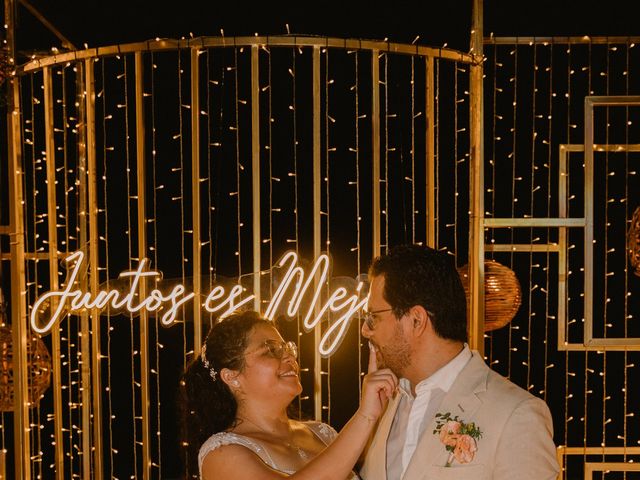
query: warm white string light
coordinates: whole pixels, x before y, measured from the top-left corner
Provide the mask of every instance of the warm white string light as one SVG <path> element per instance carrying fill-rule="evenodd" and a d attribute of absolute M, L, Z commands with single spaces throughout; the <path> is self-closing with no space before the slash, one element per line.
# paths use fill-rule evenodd
<path fill-rule="evenodd" d="M 42 216 L 37 214 L 37 206 L 40 194 L 38 184 L 45 184 L 44 180 L 39 182 L 37 174 L 46 170 L 43 166 L 43 159 L 38 157 L 37 147 L 39 147 L 35 124 L 37 120 L 36 106 L 43 105 L 36 92 L 34 76 L 31 76 L 28 94 L 31 98 L 30 105 L 30 119 L 25 121 L 30 123 L 31 129 L 25 128 L 24 144 L 23 151 L 31 162 L 31 176 L 32 188 L 27 188 L 27 177 L 23 175 L 23 191 L 29 191 L 33 193 L 32 202 L 26 202 L 24 209 L 25 215 L 31 215 L 31 234 L 27 231 L 25 246 L 29 250 L 35 252 L 43 252 L 45 248 L 38 245 L 43 242 L 37 225 L 42 223 Z M 38 477 L 42 477 L 42 453 L 39 403 L 35 407 L 28 410 L 31 447 L 33 453 L 32 458 L 33 473 Z M 25 278 L 29 303 L 38 294 L 39 286 L 38 269 L 39 258 L 35 257 L 33 269 L 25 268 Z M 30 368 L 27 373 L 29 383 L 33 383 L 33 373 Z M 44 112 L 39 112 L 41 119 Z"/>
<path fill-rule="evenodd" d="M 535 44 L 531 47 L 533 51 L 532 70 L 532 84 L 530 93 L 532 100 L 531 117 L 531 126 L 532 130 L 531 141 L 531 156 L 529 176 L 531 182 L 529 190 L 529 203 L 530 207 L 529 214 L 530 218 L 534 216 L 535 198 L 535 191 L 534 186 L 536 182 L 536 172 L 538 168 L 536 164 L 536 144 L 538 134 L 536 124 L 536 102 L 538 95 L 538 65 L 537 61 L 538 55 L 538 45 Z M 531 325 L 537 312 L 534 311 L 533 298 L 540 290 L 535 283 L 529 290 L 529 295 L 526 295 L 527 301 L 527 318 L 531 319 L 527 324 L 527 332 L 526 336 L 521 335 L 520 340 L 524 343 L 523 350 L 526 354 L 526 381 L 525 385 L 527 390 L 531 391 L 533 387 L 531 377 L 531 353 L 530 349 L 531 343 Z M 533 254 L 531 251 L 528 256 L 529 272 L 528 277 L 533 283 L 534 265 Z M 534 244 L 535 232 L 535 228 L 531 227 L 529 233 L 530 242 Z M 513 264 L 513 253 L 511 253 L 511 264 Z"/>
<path fill-rule="evenodd" d="M 513 57 L 513 68 L 511 76 L 509 80 L 513 85 L 512 107 L 513 117 L 513 123 L 511 128 L 512 146 L 512 150 L 509 155 L 511 160 L 511 216 L 513 219 L 516 215 L 516 208 L 518 200 L 516 188 L 517 170 L 517 148 L 516 127 L 518 119 L 518 108 L 517 110 L 519 92 L 518 87 L 518 77 L 517 73 L 519 68 L 518 57 L 519 45 L 515 45 L 509 54 Z M 517 352 L 517 346 L 514 346 L 514 336 L 519 328 L 514 325 L 514 321 L 509 323 L 507 370 L 507 377 L 510 378 L 512 373 L 512 362 L 513 352 Z M 513 244 L 515 240 L 515 233 L 513 228 L 509 228 L 510 239 L 510 243 Z M 510 262 L 513 263 L 513 255 L 510 255 Z"/>
<path fill-rule="evenodd" d="M 440 162 L 440 106 L 440 58 L 435 58 L 434 62 L 435 78 L 434 82 L 435 86 L 434 111 L 435 120 L 434 123 L 434 157 L 435 183 L 434 187 L 435 191 L 435 243 L 434 247 L 439 249 L 440 241 L 441 213 L 440 208 L 440 170 L 439 166 Z"/>
<path fill-rule="evenodd" d="M 77 429 L 73 428 L 73 403 L 73 387 L 78 385 L 77 381 L 73 380 L 73 373 L 74 367 L 72 363 L 75 359 L 72 355 L 72 337 L 71 322 L 65 322 L 67 325 L 66 334 L 61 328 L 61 342 L 66 343 L 66 359 L 62 359 L 62 365 L 67 367 L 67 388 L 63 388 L 63 394 L 66 389 L 66 394 L 63 398 L 63 404 L 67 405 L 68 409 L 68 442 L 65 446 L 65 451 L 69 452 L 69 471 L 73 474 L 77 467 L 74 467 L 75 462 L 74 435 Z M 67 70 L 68 64 L 62 68 L 62 112 L 63 124 L 62 128 L 63 134 L 63 162 L 64 166 L 63 170 L 64 186 L 64 206 L 63 219 L 72 217 L 70 205 L 75 202 L 70 201 L 70 192 L 76 197 L 77 193 L 69 183 L 69 174 L 70 170 L 69 157 L 69 151 L 67 143 L 68 132 L 71 128 L 70 121 L 67 110 L 67 90 L 65 87 L 67 83 Z M 70 227 L 72 222 L 64 221 L 64 234 L 61 244 L 67 252 L 78 245 L 72 245 Z M 59 275 L 64 274 L 59 271 Z"/>
<path fill-rule="evenodd" d="M 148 247 L 153 256 L 153 265 L 159 265 L 158 250 L 158 231 L 157 227 L 158 207 L 157 190 L 158 192 L 157 154 L 156 109 L 155 82 L 156 83 L 155 71 L 157 67 L 155 61 L 155 55 L 151 51 L 150 56 L 150 91 L 148 95 L 150 96 L 151 116 L 151 141 L 152 177 L 151 181 L 152 191 L 152 216 L 148 221 L 152 223 L 152 235 Z M 158 462 L 152 462 L 152 466 L 157 467 L 159 479 L 163 477 L 162 464 L 160 460 L 162 457 L 161 412 L 161 391 L 163 375 L 161 375 L 161 353 L 163 346 L 160 341 L 159 334 L 160 325 L 157 316 L 153 323 L 157 340 L 154 345 L 155 355 L 155 364 L 151 371 L 154 375 L 156 380 L 155 396 L 156 406 L 156 438 L 157 446 L 156 453 Z"/>
<path fill-rule="evenodd" d="M 336 149 L 331 146 L 331 141 L 330 128 L 336 123 L 335 119 L 331 116 L 330 87 L 332 83 L 329 73 L 330 69 L 329 52 L 329 48 L 325 48 L 320 51 L 324 57 L 325 68 L 324 69 L 324 88 L 325 110 L 324 108 L 325 150 L 324 154 L 325 162 L 325 171 L 324 175 L 325 191 L 325 203 L 326 207 L 325 218 L 325 229 L 326 235 L 325 246 L 327 254 L 331 255 L 331 199 L 330 195 L 331 185 L 331 179 L 330 156 Z M 331 379 L 331 356 L 322 364 L 322 372 L 325 376 L 326 381 L 322 388 L 326 390 L 327 405 L 322 405 L 322 413 L 326 412 L 326 422 L 331 424 L 332 413 L 331 408 L 332 402 Z M 330 295 L 328 283 L 325 288 L 325 294 Z M 327 316 L 326 322 L 328 325 L 329 321 Z"/>
<path fill-rule="evenodd" d="M 235 47 L 234 52 L 233 78 L 234 84 L 234 104 L 235 124 L 230 128 L 234 131 L 235 137 L 236 182 L 236 188 L 235 192 L 231 192 L 230 195 L 235 195 L 236 203 L 236 210 L 237 222 L 236 226 L 237 238 L 237 248 L 236 252 L 238 269 L 237 272 L 239 278 L 243 275 L 242 264 L 242 238 L 241 229 L 243 225 L 241 215 L 241 174 L 244 168 L 241 162 L 240 153 L 240 130 L 239 111 L 240 101 L 238 91 L 239 86 L 238 69 L 238 54 L 239 48 Z"/>
<path fill-rule="evenodd" d="M 122 65 L 122 73 L 117 77 L 122 81 L 123 95 L 121 102 L 117 105 L 119 109 L 123 110 L 124 119 L 125 141 L 126 188 L 127 214 L 127 229 L 124 233 L 127 238 L 128 260 L 128 265 L 131 270 L 132 267 L 132 260 L 138 256 L 134 253 L 132 229 L 135 223 L 132 219 L 133 204 L 134 196 L 131 195 L 132 183 L 130 174 L 132 167 L 130 148 L 128 139 L 132 136 L 129 123 L 128 67 L 129 68 L 128 56 L 124 55 L 121 59 Z M 138 465 L 138 460 L 139 430 L 137 423 L 137 419 L 141 416 L 136 407 L 138 395 L 136 388 L 141 385 L 136 376 L 135 358 L 139 353 L 135 343 L 135 338 L 134 317 L 130 313 L 129 320 L 130 349 L 132 353 L 130 366 L 131 380 L 131 390 L 132 408 L 131 423 L 133 435 L 131 439 L 131 449 L 133 456 L 134 463 L 133 472 L 137 475 Z M 114 453 L 118 452 L 118 448 L 114 448 Z M 73 283 L 69 281 L 69 286 Z"/>
<path fill-rule="evenodd" d="M 553 66 L 554 62 L 554 45 L 553 42 L 549 45 L 549 60 L 548 67 L 544 69 L 548 74 L 548 98 L 547 127 L 548 137 L 545 143 L 547 147 L 547 158 L 545 168 L 547 172 L 547 182 L 546 186 L 547 196 L 549 197 L 552 190 L 551 176 L 551 167 L 553 163 L 553 154 L 552 150 L 553 140 L 553 122 L 554 110 L 553 106 L 556 95 L 554 88 Z M 545 343 L 543 366 L 545 364 L 542 391 L 537 392 L 543 395 L 543 399 L 547 402 L 548 396 L 549 372 L 555 365 L 550 362 L 551 349 L 552 347 L 551 342 L 547 341 Z M 551 315 L 549 297 L 549 291 L 547 291 L 545 305 L 545 321 L 544 336 L 545 340 L 549 338 Z M 550 274 L 552 258 L 551 252 L 547 251 L 545 255 L 545 285 L 550 286 L 551 282 Z M 552 217 L 551 202 L 546 202 L 546 217 Z M 547 227 L 547 241 L 551 243 L 551 229 Z"/>
<path fill-rule="evenodd" d="M 384 143 L 385 147 L 384 156 L 384 167 L 380 181 L 381 185 L 377 188 L 383 188 L 384 192 L 384 204 L 382 212 L 380 214 L 384 223 L 384 240 L 380 246 L 386 254 L 390 246 L 389 243 L 389 222 L 390 216 L 389 207 L 389 153 L 391 150 L 389 144 L 389 119 L 391 115 L 389 111 L 389 84 L 388 75 L 389 57 L 385 52 L 380 56 L 383 63 L 383 73 L 382 92 L 384 100 Z M 379 214 L 374 211 L 374 215 Z"/>
<path fill-rule="evenodd" d="M 108 146 L 110 139 L 108 134 L 107 121 L 112 119 L 112 115 L 107 113 L 108 90 L 105 86 L 106 82 L 105 69 L 105 62 L 103 58 L 100 63 L 100 68 L 102 83 L 102 88 L 100 95 L 102 106 L 102 129 L 104 133 L 102 158 L 103 162 L 102 180 L 104 203 L 102 211 L 104 220 L 103 227 L 103 234 L 102 238 L 105 245 L 104 251 L 105 259 L 105 276 L 107 280 L 107 287 L 109 287 L 110 271 L 110 250 L 107 243 L 109 236 L 109 217 L 108 200 L 109 184 L 108 180 L 110 176 L 108 153 L 111 151 Z M 112 392 L 112 377 L 111 362 L 107 360 L 111 357 L 112 337 L 112 329 L 114 328 L 111 322 L 111 315 L 107 315 L 107 330 L 106 334 L 107 340 L 106 352 L 107 358 L 106 366 L 107 370 L 106 386 L 105 389 L 107 393 L 107 410 L 109 419 L 114 418 L 114 414 Z M 108 423 L 108 442 L 109 468 L 113 473 L 115 460 L 114 451 L 114 439 L 113 424 L 110 420 Z"/>

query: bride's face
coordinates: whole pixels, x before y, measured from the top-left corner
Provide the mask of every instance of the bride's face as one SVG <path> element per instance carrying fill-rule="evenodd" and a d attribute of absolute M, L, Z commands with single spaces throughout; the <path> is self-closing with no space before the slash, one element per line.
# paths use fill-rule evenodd
<path fill-rule="evenodd" d="M 262 397 L 275 400 L 282 400 L 288 403 L 301 393 L 302 389 L 299 378 L 299 368 L 294 352 L 283 340 L 276 328 L 264 325 L 258 325 L 251 333 L 245 352 L 245 365 L 243 370 L 237 377 L 241 383 L 243 393 L 248 397 Z"/>

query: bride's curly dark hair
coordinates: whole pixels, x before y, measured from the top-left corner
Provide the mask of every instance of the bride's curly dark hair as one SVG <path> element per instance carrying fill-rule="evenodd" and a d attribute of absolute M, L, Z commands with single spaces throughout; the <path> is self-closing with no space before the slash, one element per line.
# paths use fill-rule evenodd
<path fill-rule="evenodd" d="M 206 351 L 205 356 L 210 365 L 208 370 L 203 363 L 202 355 L 197 356 L 191 361 L 180 379 L 178 401 L 181 437 L 180 442 L 186 468 L 186 478 L 197 478 L 199 473 L 198 466 L 198 453 L 201 446 L 212 434 L 226 430 L 234 425 L 237 409 L 237 403 L 230 389 L 220 378 L 219 373 L 224 368 L 240 371 L 244 368 L 244 355 L 250 334 L 257 325 L 263 324 L 274 326 L 272 322 L 264 319 L 255 311 L 235 313 L 212 326 L 205 340 Z M 213 367 L 218 375 L 213 379 L 210 371 Z"/>

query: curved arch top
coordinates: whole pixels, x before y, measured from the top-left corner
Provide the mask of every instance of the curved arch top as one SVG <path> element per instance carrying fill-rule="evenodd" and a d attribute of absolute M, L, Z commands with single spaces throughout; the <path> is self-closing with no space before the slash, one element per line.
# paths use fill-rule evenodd
<path fill-rule="evenodd" d="M 34 59 L 16 68 L 16 75 L 33 72 L 45 67 L 63 64 L 68 62 L 131 53 L 175 50 L 191 48 L 218 48 L 258 46 L 263 47 L 313 47 L 336 48 L 359 50 L 365 50 L 439 58 L 470 64 L 474 62 L 474 57 L 470 54 L 451 49 L 372 40 L 331 38 L 327 37 L 283 35 L 279 36 L 208 37 L 201 37 L 189 39 L 157 39 L 140 42 L 92 48 L 76 51 L 67 52 Z"/>

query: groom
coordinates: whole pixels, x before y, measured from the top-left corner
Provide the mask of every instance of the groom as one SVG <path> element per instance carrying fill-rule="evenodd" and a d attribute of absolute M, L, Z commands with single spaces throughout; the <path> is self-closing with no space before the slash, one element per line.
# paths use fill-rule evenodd
<path fill-rule="evenodd" d="M 471 351 L 467 345 L 466 298 L 457 272 L 450 256 L 427 247 L 408 245 L 397 247 L 373 261 L 369 273 L 371 281 L 367 311 L 361 332 L 375 350 L 378 365 L 388 367 L 401 379 L 398 393 L 390 401 L 367 451 L 360 475 L 365 480 L 440 480 L 444 479 L 543 480 L 555 479 L 559 471 L 552 435 L 552 419 L 545 403 L 488 368 L 478 351 Z"/>

